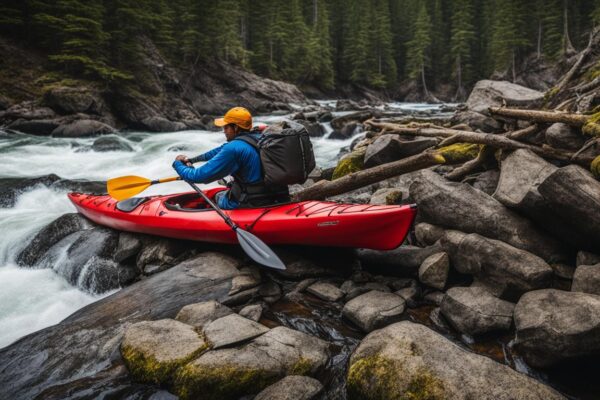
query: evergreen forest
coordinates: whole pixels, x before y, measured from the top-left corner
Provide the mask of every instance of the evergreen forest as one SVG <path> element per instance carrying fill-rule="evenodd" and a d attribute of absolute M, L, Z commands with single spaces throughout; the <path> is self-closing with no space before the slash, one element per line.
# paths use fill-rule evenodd
<path fill-rule="evenodd" d="M 212 62 L 217 59 L 241 65 L 262 76 L 293 82 L 301 87 L 311 86 L 327 92 L 347 83 L 392 91 L 402 82 L 413 81 L 425 90 L 450 83 L 460 91 L 496 71 L 512 76 L 519 62 L 531 55 L 555 62 L 586 45 L 589 29 L 600 22 L 600 0 L 257 0 L 2 0 L 0 7 L 0 33 L 44 52 L 53 68 L 69 75 L 111 83 L 133 82 L 143 49 L 141 38 L 147 37 L 153 41 L 167 60 L 182 67 Z"/>

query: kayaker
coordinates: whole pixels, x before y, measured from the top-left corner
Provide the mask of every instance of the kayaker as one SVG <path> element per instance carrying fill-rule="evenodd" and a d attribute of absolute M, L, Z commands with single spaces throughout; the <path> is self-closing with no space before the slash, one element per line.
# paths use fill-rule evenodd
<path fill-rule="evenodd" d="M 234 209 L 242 207 L 256 207 L 289 201 L 289 194 L 287 185 L 266 185 L 263 181 L 263 172 L 258 151 L 250 144 L 242 140 L 235 140 L 244 135 L 248 135 L 258 142 L 262 133 L 257 129 L 252 129 L 252 117 L 250 112 L 242 107 L 233 107 L 222 117 L 214 120 L 215 125 L 223 128 L 227 143 L 193 158 L 189 158 L 185 155 L 178 155 L 172 166 L 183 180 L 207 184 L 229 176 L 233 176 L 233 181 L 228 186 L 229 190 L 220 192 L 215 196 L 218 206 L 224 209 Z M 203 161 L 207 162 L 198 168 L 194 168 L 191 164 Z"/>

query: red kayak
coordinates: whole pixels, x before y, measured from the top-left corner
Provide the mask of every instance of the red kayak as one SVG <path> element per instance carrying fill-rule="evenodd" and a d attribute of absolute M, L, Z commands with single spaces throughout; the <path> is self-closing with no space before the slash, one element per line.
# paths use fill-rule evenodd
<path fill-rule="evenodd" d="M 391 206 L 383 205 L 345 204 L 322 201 L 305 201 L 260 208 L 250 208 L 224 211 L 240 227 L 251 232 L 268 244 L 292 244 L 364 248 L 387 250 L 398 247 L 404 240 L 416 215 L 416 205 Z M 119 202 L 108 195 L 95 195 L 69 192 L 69 197 L 79 212 L 96 223 L 115 229 L 181 239 L 232 244 L 237 243 L 236 235 L 214 210 L 206 207 L 205 202 L 194 192 L 190 193 L 133 198 Z M 204 192 L 211 198 L 224 188 L 214 188 Z"/>

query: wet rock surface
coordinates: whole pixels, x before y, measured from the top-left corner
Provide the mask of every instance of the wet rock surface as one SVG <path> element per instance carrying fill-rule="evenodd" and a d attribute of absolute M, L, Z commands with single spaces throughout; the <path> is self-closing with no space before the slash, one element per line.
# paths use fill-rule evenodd
<path fill-rule="evenodd" d="M 316 399 L 323 389 L 323 385 L 317 380 L 310 377 L 296 375 L 292 375 L 284 378 L 278 382 L 268 387 L 259 393 L 255 398 L 255 400 L 311 400 Z"/>
<path fill-rule="evenodd" d="M 401 297 L 395 294 L 382 292 L 376 290 L 373 290 L 354 298 L 344 305 L 343 315 L 363 330 L 363 331 L 368 332 L 395 321 L 399 320 L 405 309 L 405 300 Z"/>

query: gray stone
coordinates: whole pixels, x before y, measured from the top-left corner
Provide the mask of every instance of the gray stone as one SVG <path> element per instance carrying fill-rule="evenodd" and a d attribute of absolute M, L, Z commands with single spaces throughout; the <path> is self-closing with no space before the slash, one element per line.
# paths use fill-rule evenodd
<path fill-rule="evenodd" d="M 177 320 L 200 329 L 207 325 L 213 321 L 233 313 L 233 311 L 228 307 L 214 300 L 209 300 L 209 301 L 191 304 L 185 306 L 177 313 L 176 320 Z"/>
<path fill-rule="evenodd" d="M 446 294 L 440 291 L 434 291 L 428 293 L 423 296 L 423 300 L 429 303 L 433 304 L 437 306 L 440 306 L 442 302 L 445 295 Z"/>
<path fill-rule="evenodd" d="M 466 184 L 450 182 L 429 170 L 424 170 L 419 172 L 410 187 L 410 194 L 419 205 L 419 214 L 423 221 L 436 225 L 469 233 L 476 233 L 494 239 L 500 240 L 518 248 L 537 255 L 549 262 L 561 261 L 569 258 L 563 244 L 534 226 L 530 221 L 508 209 L 498 201 Z"/>
<path fill-rule="evenodd" d="M 121 265 L 113 260 L 98 257 L 94 255 L 89 258 L 83 265 L 77 277 L 77 287 L 90 293 L 99 294 L 115 289 L 119 288 L 132 282 L 140 275 L 138 270 L 132 266 Z"/>
<path fill-rule="evenodd" d="M 474 188 L 479 190 L 491 196 L 496 191 L 499 180 L 500 174 L 499 170 L 487 170 L 477 175 L 474 182 L 472 184 Z"/>
<path fill-rule="evenodd" d="M 376 282 L 366 282 L 368 283 L 360 284 L 356 285 L 353 287 L 346 293 L 345 300 L 348 301 L 354 298 L 370 291 L 375 290 L 382 292 L 387 292 L 387 293 L 391 292 L 390 288 L 386 285 L 382 283 Z"/>
<path fill-rule="evenodd" d="M 460 111 L 455 114 L 452 119 L 452 124 L 466 124 L 473 129 L 478 131 L 494 133 L 502 131 L 502 124 L 495 119 L 489 116 L 482 113 L 477 112 L 469 110 L 464 111 Z"/>
<path fill-rule="evenodd" d="M 438 306 L 431 311 L 429 315 L 429 319 L 437 329 L 444 333 L 451 333 L 452 329 L 441 313 L 440 307 Z"/>
<path fill-rule="evenodd" d="M 114 254 L 114 261 L 121 262 L 135 255 L 139 252 L 142 247 L 142 242 L 139 237 L 139 235 L 127 232 L 120 232 L 118 242 L 117 248 Z"/>
<path fill-rule="evenodd" d="M 9 129 L 29 134 L 41 136 L 46 136 L 51 134 L 60 124 L 59 120 L 51 119 L 27 120 L 19 119 L 7 125 Z"/>
<path fill-rule="evenodd" d="M 444 229 L 440 227 L 423 222 L 421 222 L 415 225 L 415 235 L 418 243 L 423 247 L 432 245 L 440 239 L 444 232 Z"/>
<path fill-rule="evenodd" d="M 252 339 L 266 333 L 269 329 L 263 325 L 234 313 L 228 315 L 215 320 L 204 326 L 203 332 L 212 349 L 228 346 Z"/>
<path fill-rule="evenodd" d="M 92 150 L 98 152 L 121 151 L 130 152 L 134 150 L 132 146 L 125 140 L 117 136 L 102 136 L 94 141 L 92 145 Z"/>
<path fill-rule="evenodd" d="M 149 275 L 160 272 L 171 267 L 178 261 L 178 257 L 185 251 L 185 245 L 180 241 L 164 238 L 159 238 L 145 243 L 142 249 L 138 254 L 136 261 L 137 267 L 144 272 L 145 275 Z"/>
<path fill-rule="evenodd" d="M 592 265 L 600 263 L 600 255 L 585 251 L 579 251 L 577 254 L 576 260 L 576 264 L 577 266 L 584 265 Z"/>
<path fill-rule="evenodd" d="M 89 113 L 99 114 L 105 110 L 106 106 L 99 93 L 85 88 L 77 87 L 53 87 L 44 94 L 44 104 L 50 107 L 60 113 L 66 114 Z"/>
<path fill-rule="evenodd" d="M 245 267 L 240 270 L 240 274 L 233 278 L 232 283 L 232 288 L 229 293 L 229 295 L 232 295 L 257 286 L 261 283 L 260 273 L 256 267 L 248 268 L 250 267 Z"/>
<path fill-rule="evenodd" d="M 253 400 L 311 400 L 316 399 L 323 389 L 323 385 L 316 379 L 310 377 L 298 375 L 290 375 L 261 391 Z"/>
<path fill-rule="evenodd" d="M 84 137 L 115 133 L 115 129 L 112 127 L 102 122 L 88 119 L 83 119 L 74 121 L 65 125 L 61 125 L 52 131 L 52 136 L 59 137 Z"/>
<path fill-rule="evenodd" d="M 600 356 L 600 296 L 586 293 L 564 291 L 552 289 L 546 289 L 529 292 L 523 295 L 517 304 L 514 312 L 516 332 L 515 348 L 527 363 L 535 367 L 545 368 L 569 360 L 585 357 Z"/>
<path fill-rule="evenodd" d="M 506 81 L 481 80 L 476 83 L 467 100 L 466 105 L 469 110 L 489 115 L 488 107 L 511 106 L 521 108 L 535 107 L 541 104 L 544 98 L 544 93 L 534 90 Z"/>
<path fill-rule="evenodd" d="M 149 130 L 155 132 L 172 132 L 184 130 L 188 127 L 184 123 L 171 121 L 166 118 L 159 116 L 148 116 L 139 122 Z"/>
<path fill-rule="evenodd" d="M 573 276 L 573 280 L 571 288 L 571 291 L 576 292 L 581 292 L 600 295 L 600 263 L 595 265 L 581 265 L 576 268 Z"/>
<path fill-rule="evenodd" d="M 339 300 L 344 296 L 344 292 L 337 287 L 332 284 L 325 282 L 317 282 L 309 286 L 306 290 L 307 292 L 312 294 L 323 300 L 328 301 L 334 302 Z"/>
<path fill-rule="evenodd" d="M 260 304 L 256 304 L 252 305 L 249 305 L 243 308 L 239 311 L 239 315 L 246 318 L 251 320 L 257 322 L 259 321 L 263 311 L 263 306 Z"/>
<path fill-rule="evenodd" d="M 307 334 L 284 327 L 276 327 L 240 347 L 212 350 L 205 353 L 179 370 L 175 380 L 174 391 L 180 395 L 184 393 L 189 398 L 204 398 L 209 390 L 213 399 L 235 399 L 247 394 L 257 393 L 287 375 L 313 375 L 325 365 L 329 355 L 327 342 Z"/>
<path fill-rule="evenodd" d="M 372 290 L 353 299 L 346 303 L 342 312 L 343 316 L 351 321 L 365 332 L 369 332 L 396 321 L 400 318 L 405 309 L 405 302 L 403 298 L 394 294 Z"/>
<path fill-rule="evenodd" d="M 441 252 L 442 253 L 437 253 L 430 256 L 424 260 L 419 269 L 419 280 L 423 283 L 434 288 L 442 290 L 445 287 L 449 271 L 449 259 L 448 254 Z"/>
<path fill-rule="evenodd" d="M 368 119 L 373 117 L 373 113 L 368 110 L 364 111 L 360 111 L 346 115 L 334 118 L 331 122 L 332 128 L 336 130 L 340 130 L 346 125 L 352 122 L 362 122 Z"/>
<path fill-rule="evenodd" d="M 304 121 L 300 120 L 302 121 L 297 121 L 299 122 L 305 127 L 310 137 L 320 137 L 324 135 L 325 131 L 321 124 L 317 123 L 319 122 Z"/>
<path fill-rule="evenodd" d="M 364 164 L 367 168 L 399 160 L 419 153 L 437 144 L 437 140 L 433 138 L 416 138 L 412 140 L 404 140 L 393 134 L 387 134 L 379 137 L 368 146 L 364 158 Z"/>
<path fill-rule="evenodd" d="M 461 232 L 448 230 L 439 242 L 450 257 L 451 264 L 458 272 L 473 275 L 495 295 L 505 300 L 516 301 L 520 296 L 529 291 L 539 289 L 551 287 L 553 273 L 552 268 L 541 258 L 500 241 L 486 238 L 476 234 L 466 234 Z"/>
<path fill-rule="evenodd" d="M 470 335 L 477 335 L 494 331 L 505 331 L 509 330 L 513 320 L 514 304 L 497 298 L 492 295 L 483 288 L 475 287 L 455 287 L 448 290 L 441 304 L 441 313 L 450 323 L 455 329 L 462 333 Z"/>
<path fill-rule="evenodd" d="M 584 145 L 586 140 L 579 130 L 563 123 L 554 123 L 545 131 L 545 138 L 548 144 L 553 147 L 567 150 L 576 151 L 580 149 Z"/>
<path fill-rule="evenodd" d="M 556 264 L 550 264 L 550 265 L 553 270 L 555 277 L 562 278 L 560 279 L 572 280 L 576 267 L 566 264 L 558 263 L 554 263 Z"/>
<path fill-rule="evenodd" d="M 416 286 L 417 287 L 409 287 L 398 290 L 393 293 L 401 297 L 405 300 L 407 306 L 414 309 L 417 305 L 417 301 L 421 298 L 422 291 L 420 287 Z"/>
<path fill-rule="evenodd" d="M 438 244 L 424 248 L 408 245 L 401 246 L 395 249 L 387 251 L 383 251 L 367 249 L 358 249 L 357 254 L 361 262 L 366 266 L 384 266 L 393 267 L 398 273 L 407 274 L 415 274 L 425 259 L 431 255 L 441 251 L 441 247 Z"/>
<path fill-rule="evenodd" d="M 400 204 L 404 199 L 408 197 L 408 193 L 403 191 L 399 189 L 391 188 L 381 188 L 374 192 L 369 201 L 369 204 L 382 205 L 387 205 Z"/>
<path fill-rule="evenodd" d="M 137 380 L 148 383 L 165 384 L 169 382 L 176 369 L 186 363 L 206 349 L 206 343 L 191 326 L 171 319 L 163 319 L 156 321 L 143 321 L 131 325 L 125 330 L 121 347 L 121 354 L 133 377 Z"/>
<path fill-rule="evenodd" d="M 229 277 L 235 277 L 239 272 L 238 268 L 241 264 L 241 261 L 225 254 L 213 252 L 206 252 L 186 260 L 179 264 L 190 269 L 194 276 L 201 277 L 207 279 L 222 279 L 224 272 Z"/>
<path fill-rule="evenodd" d="M 464 400 L 477 399 L 501 399 L 556 400 L 565 398 L 555 390 L 533 379 L 487 357 L 473 353 L 456 345 L 443 336 L 424 326 L 407 321 L 403 321 L 374 332 L 365 337 L 351 356 L 347 376 L 347 391 L 350 398 L 370 400 L 381 399 L 419 398 Z"/>

